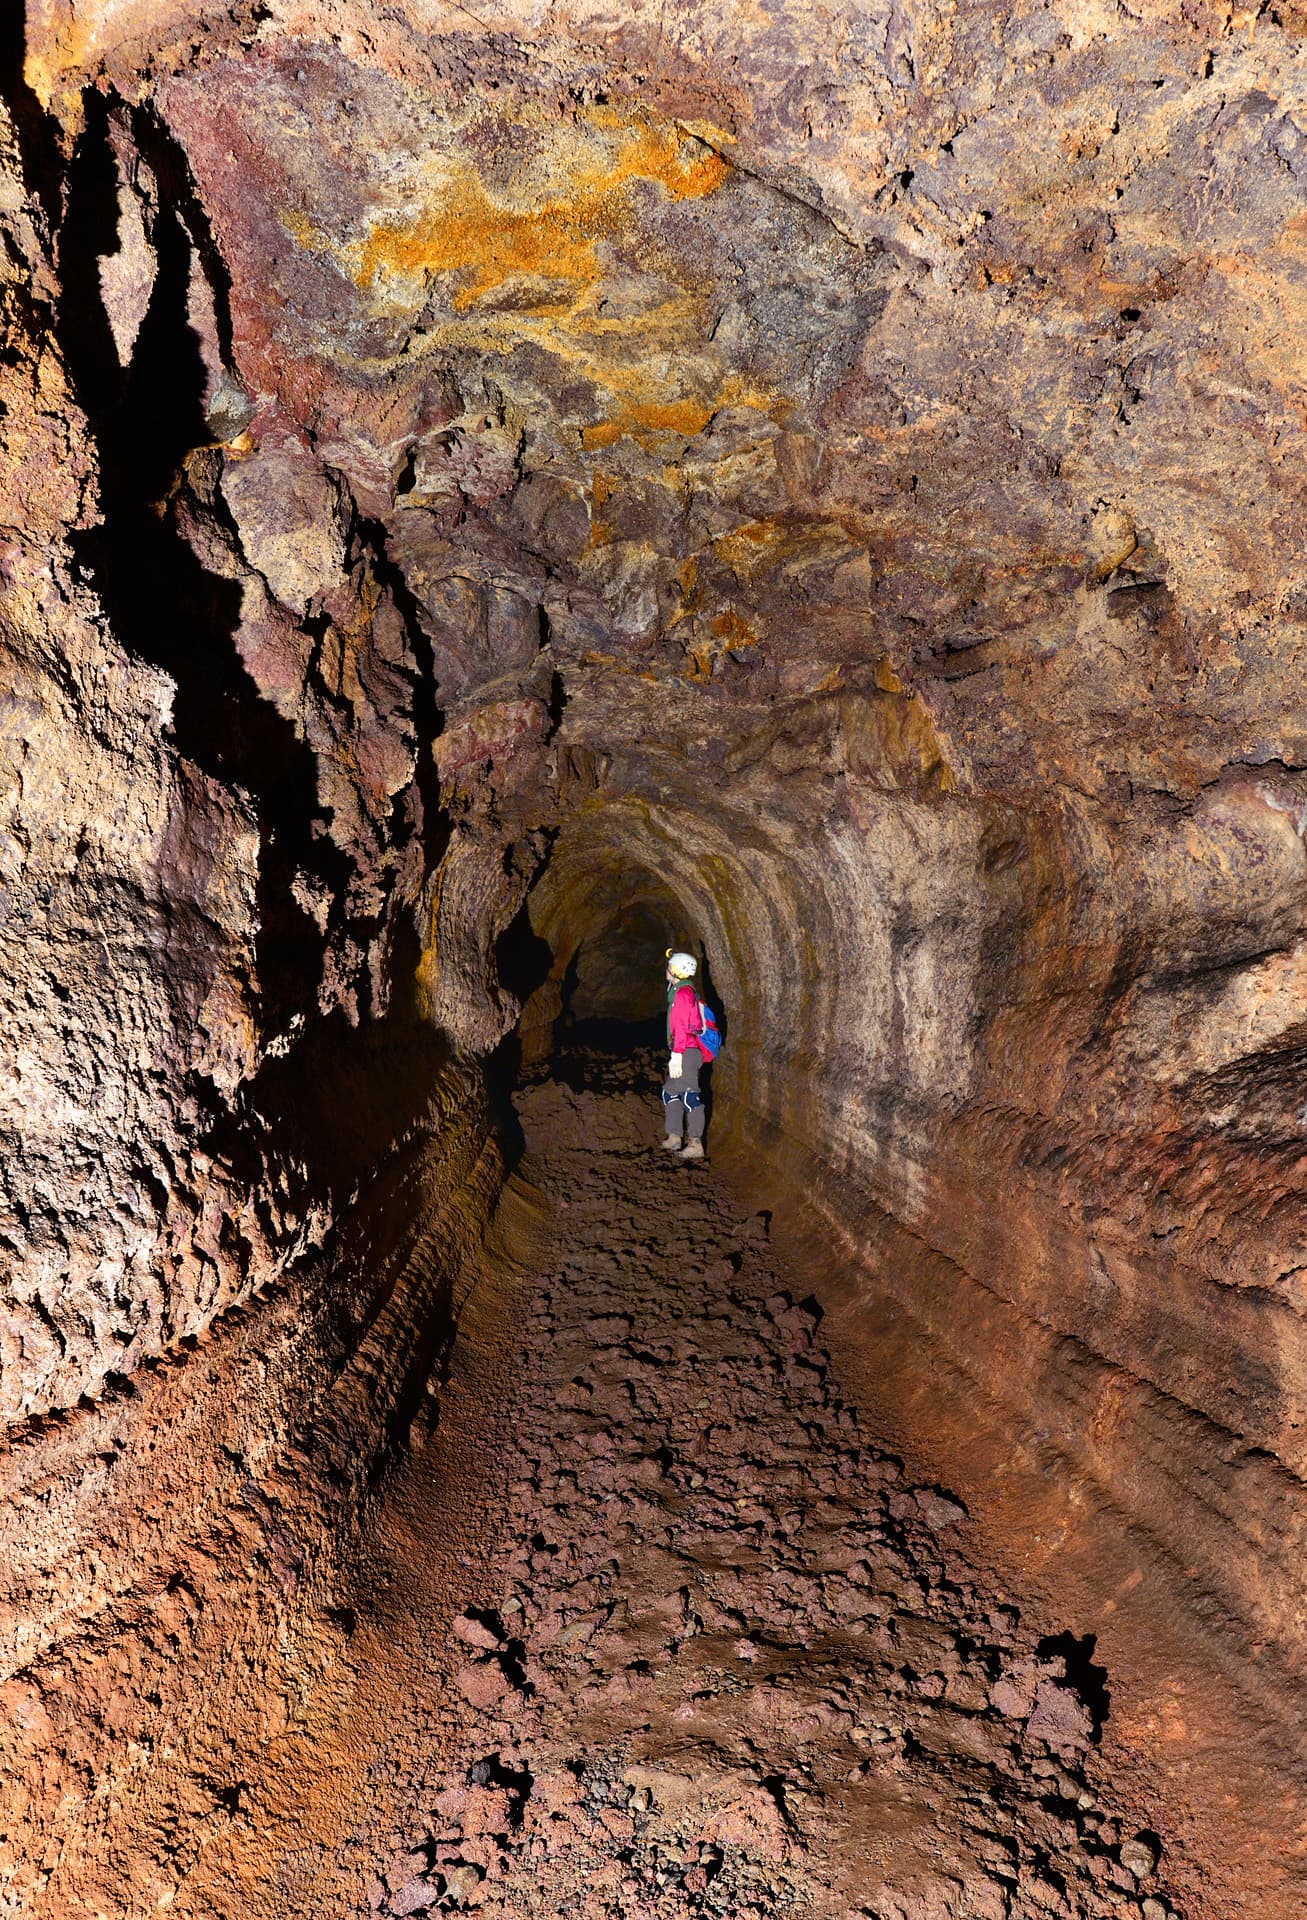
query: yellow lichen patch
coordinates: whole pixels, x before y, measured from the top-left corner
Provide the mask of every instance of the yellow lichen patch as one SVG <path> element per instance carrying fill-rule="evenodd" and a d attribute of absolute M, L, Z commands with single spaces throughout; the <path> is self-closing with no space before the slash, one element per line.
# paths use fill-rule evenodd
<path fill-rule="evenodd" d="M 718 409 L 715 405 L 682 399 L 659 402 L 635 402 L 628 406 L 621 415 L 582 429 L 581 440 L 586 451 L 613 445 L 622 438 L 671 433 L 689 437 L 701 431 Z"/>
<path fill-rule="evenodd" d="M 679 595 L 666 617 L 666 629 L 669 633 L 685 621 L 698 619 L 698 555 L 692 554 L 687 557 L 678 570 Z"/>
<path fill-rule="evenodd" d="M 616 483 L 612 477 L 596 469 L 591 476 L 592 508 L 590 519 L 590 543 L 592 547 L 607 545 L 613 539 L 613 530 L 605 515 L 606 506 L 616 490 Z"/>
<path fill-rule="evenodd" d="M 432 153 L 406 187 L 407 207 L 378 216 L 353 237 L 325 231 L 312 213 L 293 208 L 280 216 L 288 235 L 306 252 L 331 255 L 357 286 L 377 301 L 410 308 L 418 290 L 436 282 L 441 299 L 424 332 L 422 351 L 509 352 L 528 342 L 565 360 L 578 388 L 594 389 L 593 413 L 576 422 L 583 449 L 592 453 L 630 438 L 647 450 L 701 433 L 723 407 L 748 406 L 774 418 L 781 401 L 726 374 L 711 344 L 709 321 L 721 302 L 714 284 L 698 285 L 687 261 L 659 230 L 657 213 L 671 202 L 700 200 L 723 186 L 730 166 L 714 149 L 671 122 L 605 106 L 564 124 L 524 119 L 511 165 L 497 148 L 504 130 L 490 122 L 467 125 L 461 144 Z"/>
<path fill-rule="evenodd" d="M 85 127 L 85 113 L 79 79 L 94 63 L 101 50 L 105 18 L 116 10 L 131 12 L 131 7 L 115 9 L 110 0 L 84 0 L 75 7 L 70 0 L 48 0 L 47 5 L 27 8 L 23 80 L 47 112 L 54 113 L 70 136 L 78 137 Z M 15 15 L 23 11 L 15 5 Z"/>
<path fill-rule="evenodd" d="M 443 176 L 436 199 L 412 217 L 379 221 L 364 244 L 355 277 L 360 286 L 371 286 L 380 274 L 421 278 L 445 272 L 465 278 L 452 303 L 456 309 L 467 311 L 511 279 L 545 281 L 544 305 L 557 305 L 602 276 L 596 248 L 602 239 L 617 235 L 631 225 L 631 190 L 638 182 L 654 183 L 674 200 L 697 199 L 718 190 L 729 169 L 720 156 L 667 123 L 620 115 L 612 109 L 594 109 L 585 119 L 582 139 L 570 145 L 556 139 L 539 195 L 526 201 L 492 192 L 480 175 L 461 162 Z"/>
<path fill-rule="evenodd" d="M 686 648 L 686 677 L 696 683 L 705 684 L 711 681 L 717 654 L 710 641 L 698 640 Z"/>
<path fill-rule="evenodd" d="M 759 635 L 752 625 L 733 609 L 728 608 L 714 615 L 704 628 L 697 621 L 693 635 L 685 644 L 686 674 L 691 681 L 706 683 L 712 679 L 724 657 L 759 644 Z"/>
<path fill-rule="evenodd" d="M 747 546 L 764 547 L 773 544 L 781 535 L 775 523 L 763 522 L 749 522 L 740 525 L 720 543 L 721 550 L 725 550 L 731 542 L 743 543 Z"/>
<path fill-rule="evenodd" d="M 281 223 L 302 250 L 323 253 L 332 251 L 332 243 L 323 230 L 302 209 L 291 208 L 282 211 L 280 215 Z"/>

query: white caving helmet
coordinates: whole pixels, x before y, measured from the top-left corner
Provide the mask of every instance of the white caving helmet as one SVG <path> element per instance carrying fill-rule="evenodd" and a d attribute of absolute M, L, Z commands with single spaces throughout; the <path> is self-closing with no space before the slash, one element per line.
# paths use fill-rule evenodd
<path fill-rule="evenodd" d="M 693 978 L 697 971 L 697 960 L 687 952 L 667 949 L 667 972 L 675 980 L 687 981 Z"/>

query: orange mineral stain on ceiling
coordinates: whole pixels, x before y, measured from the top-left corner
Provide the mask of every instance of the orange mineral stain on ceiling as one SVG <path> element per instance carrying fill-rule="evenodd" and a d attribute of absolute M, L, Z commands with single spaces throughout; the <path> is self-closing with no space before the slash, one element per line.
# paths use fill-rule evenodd
<path fill-rule="evenodd" d="M 609 447 L 626 437 L 649 449 L 657 446 L 662 436 L 675 435 L 690 439 L 703 431 L 720 411 L 730 408 L 749 408 L 768 418 L 777 406 L 776 396 L 730 372 L 709 392 L 675 397 L 656 376 L 638 367 L 633 371 L 610 365 L 603 370 L 603 378 L 614 404 L 609 416 L 580 429 L 582 449 L 592 451 Z M 657 397 L 642 397 L 652 391 Z"/>
<path fill-rule="evenodd" d="M 426 157 L 404 211 L 374 212 L 366 228 L 352 235 L 330 232 L 314 212 L 290 206 L 279 218 L 300 249 L 330 256 L 361 292 L 383 305 L 407 308 L 438 290 L 443 312 L 426 311 L 419 351 L 510 351 L 526 340 L 562 358 L 593 391 L 593 412 L 573 421 L 587 452 L 629 439 L 646 447 L 699 434 L 723 407 L 748 406 L 769 414 L 777 401 L 724 365 L 710 342 L 711 322 L 722 301 L 710 279 L 696 284 L 659 223 L 671 205 L 715 195 L 727 180 L 731 167 L 714 148 L 676 123 L 606 106 L 588 108 L 562 125 L 532 120 L 521 141 L 522 165 L 502 171 L 498 158 L 503 129 L 478 122 L 462 129 L 457 145 Z"/>
<path fill-rule="evenodd" d="M 452 298 L 455 310 L 468 311 L 511 279 L 534 278 L 547 284 L 546 304 L 558 305 L 603 277 L 598 244 L 631 229 L 635 222 L 634 191 L 641 183 L 656 185 L 672 200 L 700 199 L 718 190 L 730 169 L 716 152 L 670 123 L 631 117 L 606 107 L 587 112 L 579 138 L 554 136 L 540 191 L 527 197 L 492 192 L 481 176 L 463 161 L 444 174 L 437 198 L 412 216 L 379 220 L 363 245 L 354 278 L 361 287 L 371 287 L 381 275 L 424 278 L 455 273 L 464 281 Z"/>

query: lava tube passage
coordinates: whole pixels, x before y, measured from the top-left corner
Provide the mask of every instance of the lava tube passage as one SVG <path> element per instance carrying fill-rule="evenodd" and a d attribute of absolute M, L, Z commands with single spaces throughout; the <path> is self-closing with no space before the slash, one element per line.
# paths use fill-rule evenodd
<path fill-rule="evenodd" d="M 1300 1920 L 1307 1911 L 1307 851 L 1307 131 L 1302 6 L 1166 0 L 703 0 L 671 9 L 416 0 L 14 0 L 0 46 L 0 1920 L 354 1920 L 458 1912 L 547 1920 Z"/>

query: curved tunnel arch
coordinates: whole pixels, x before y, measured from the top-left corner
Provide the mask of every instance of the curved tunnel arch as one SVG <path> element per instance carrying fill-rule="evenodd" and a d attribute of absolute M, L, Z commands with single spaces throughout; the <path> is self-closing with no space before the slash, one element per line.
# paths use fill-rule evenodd
<path fill-rule="evenodd" d="M 956 1105 L 976 1075 L 976 1037 L 984 1023 L 981 971 L 982 937 L 1013 912 L 1012 889 L 981 886 L 986 812 L 968 802 L 869 792 L 834 809 L 818 861 L 804 820 L 718 793 L 650 798 L 610 790 L 589 801 L 564 823 L 527 903 L 531 926 L 552 952 L 548 978 L 526 1002 L 520 1024 L 524 1063 L 545 1061 L 563 1005 L 565 978 L 580 954 L 621 936 L 623 915 L 639 900 L 659 907 L 670 944 L 687 940 L 704 961 L 704 988 L 720 1009 L 728 1040 L 716 1070 L 720 1138 L 766 1136 L 777 1150 L 812 1158 L 815 1177 L 866 1180 L 868 1155 L 879 1156 L 882 1174 L 896 1172 L 906 1200 L 918 1183 L 910 1163 L 932 1146 L 941 1109 Z M 649 942 L 647 961 L 660 980 L 662 952 Z"/>
<path fill-rule="evenodd" d="M 763 955 L 770 956 L 770 971 L 793 977 L 800 958 L 790 937 L 798 923 L 787 916 L 782 886 L 767 887 L 747 856 L 744 823 L 706 814 L 699 806 L 618 796 L 591 802 L 565 825 L 528 903 L 532 927 L 554 952 L 549 979 L 523 1009 L 523 1058 L 537 1062 L 546 1057 L 562 1002 L 562 981 L 579 952 L 621 936 L 621 914 L 628 903 L 640 899 L 661 905 L 669 945 L 687 945 L 701 961 L 703 986 L 720 1010 L 730 1042 L 718 1066 L 719 1084 L 736 1106 L 748 1099 L 748 1063 L 764 1052 L 769 997 L 764 989 Z M 660 994 L 663 948 L 650 945 L 647 956 Z M 766 848 L 755 835 L 754 861 L 766 861 Z"/>

